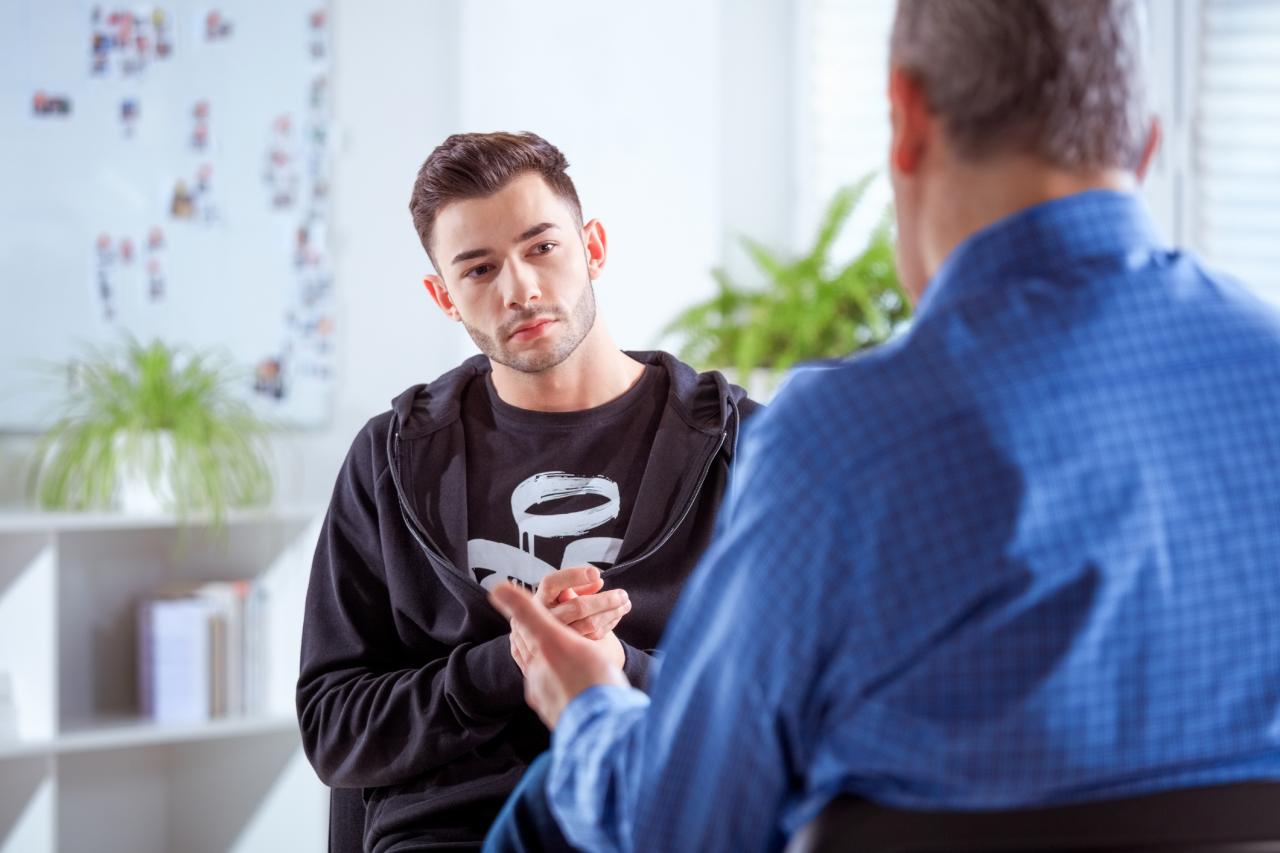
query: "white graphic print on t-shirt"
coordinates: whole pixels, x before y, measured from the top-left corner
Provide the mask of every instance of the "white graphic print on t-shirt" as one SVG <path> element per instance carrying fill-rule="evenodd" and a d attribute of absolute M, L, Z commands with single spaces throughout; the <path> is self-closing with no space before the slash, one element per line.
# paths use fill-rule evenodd
<path fill-rule="evenodd" d="M 537 538 L 561 538 L 579 536 L 617 518 L 622 507 L 617 483 L 603 476 L 587 477 L 554 471 L 537 474 L 519 483 L 512 492 L 511 505 L 519 536 L 518 547 L 485 539 L 473 539 L 468 542 L 468 565 L 485 589 L 492 589 L 500 583 L 513 580 L 534 589 L 546 574 L 561 568 L 591 564 L 613 564 L 617 559 L 623 540 L 612 537 L 584 537 L 571 542 L 565 547 L 559 568 L 535 556 Z M 579 511 L 557 514 L 534 514 L 531 509 L 546 502 L 577 496 L 597 496 L 605 500 L 601 503 Z"/>

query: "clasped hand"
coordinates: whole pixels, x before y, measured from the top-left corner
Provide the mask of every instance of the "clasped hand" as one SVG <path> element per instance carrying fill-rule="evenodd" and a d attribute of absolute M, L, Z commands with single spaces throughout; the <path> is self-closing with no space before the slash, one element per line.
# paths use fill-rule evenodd
<path fill-rule="evenodd" d="M 560 570 L 545 577 L 534 595 L 512 585 L 501 585 L 491 593 L 491 601 L 511 622 L 511 654 L 526 677 L 526 700 L 551 729 L 566 705 L 576 695 L 594 684 L 628 684 L 622 670 L 626 657 L 613 629 L 632 607 L 625 590 L 600 591 L 604 585 L 598 569 L 587 566 Z"/>

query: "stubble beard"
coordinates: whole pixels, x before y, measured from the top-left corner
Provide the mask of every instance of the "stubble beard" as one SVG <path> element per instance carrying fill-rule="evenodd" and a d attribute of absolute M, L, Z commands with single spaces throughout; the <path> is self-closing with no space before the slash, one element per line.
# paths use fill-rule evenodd
<path fill-rule="evenodd" d="M 596 317 L 596 307 L 593 285 L 589 280 L 578 301 L 568 313 L 557 307 L 551 310 L 535 307 L 518 312 L 492 336 L 464 322 L 463 324 L 473 341 L 483 354 L 493 361 L 517 371 L 530 374 L 541 373 L 562 363 L 575 351 L 593 328 Z M 563 324 L 564 328 L 553 346 L 546 350 L 512 351 L 506 345 L 515 329 L 533 319 L 551 319 Z"/>

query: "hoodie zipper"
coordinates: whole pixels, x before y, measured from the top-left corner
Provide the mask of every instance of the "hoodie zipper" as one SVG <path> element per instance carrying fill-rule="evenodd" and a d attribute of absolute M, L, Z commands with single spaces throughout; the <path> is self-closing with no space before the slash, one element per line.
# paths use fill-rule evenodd
<path fill-rule="evenodd" d="M 724 444 L 728 431 L 723 431 L 715 450 L 710 454 L 703 466 L 699 480 L 690 497 L 676 521 L 653 546 L 637 557 L 615 564 L 604 571 L 610 573 L 631 566 L 646 559 L 664 546 L 680 527 L 696 502 L 714 461 Z"/>
<path fill-rule="evenodd" d="M 690 497 L 676 521 L 654 545 L 638 556 L 612 566 L 605 572 L 612 572 L 643 561 L 662 548 L 681 526 L 696 502 L 714 461 L 724 446 L 728 433 L 727 429 L 721 432 L 718 443 L 704 463 L 699 480 Z M 735 446 L 737 436 L 739 415 L 736 402 L 730 398 L 735 424 Z"/>
<path fill-rule="evenodd" d="M 392 452 L 392 436 L 394 441 L 394 451 L 389 460 L 389 468 L 396 492 L 402 519 L 412 536 L 429 558 L 456 572 L 457 568 L 431 540 L 430 535 L 409 506 L 399 477 L 400 437 L 398 419 L 388 441 L 388 451 Z"/>

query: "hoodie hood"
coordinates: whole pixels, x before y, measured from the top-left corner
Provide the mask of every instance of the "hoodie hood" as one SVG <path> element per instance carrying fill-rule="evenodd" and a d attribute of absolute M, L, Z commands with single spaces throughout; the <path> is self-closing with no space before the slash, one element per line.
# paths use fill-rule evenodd
<path fill-rule="evenodd" d="M 736 410 L 747 397 L 743 388 L 730 384 L 719 371 L 699 372 L 664 351 L 626 351 L 627 355 L 644 365 L 657 365 L 665 370 L 669 383 L 669 404 L 692 429 L 717 434 L 727 430 Z M 411 386 L 392 400 L 393 424 L 403 440 L 420 438 L 458 421 L 460 417 L 462 393 L 471 381 L 492 371 L 488 356 L 475 355 L 430 383 Z"/>

